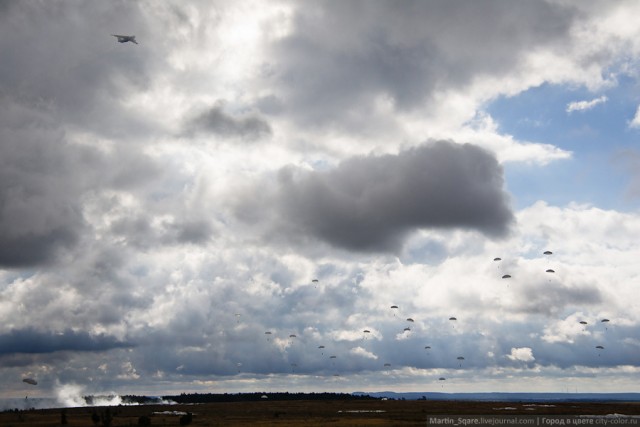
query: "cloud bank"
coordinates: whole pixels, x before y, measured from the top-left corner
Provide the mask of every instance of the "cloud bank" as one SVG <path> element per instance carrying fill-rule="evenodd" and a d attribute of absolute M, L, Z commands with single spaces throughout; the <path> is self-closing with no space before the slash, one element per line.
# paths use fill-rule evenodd
<path fill-rule="evenodd" d="M 505 237 L 513 220 L 508 194 L 504 191 L 502 169 L 490 152 L 469 144 L 458 144 L 446 141 L 436 141 L 392 155 L 357 157 L 345 160 L 332 169 L 324 171 L 305 171 L 288 168 L 281 171 L 277 188 L 270 196 L 256 199 L 245 197 L 238 209 L 240 218 L 245 211 L 260 212 L 275 210 L 278 223 L 271 226 L 294 238 L 302 235 L 323 240 L 337 247 L 361 251 L 398 251 L 411 230 L 427 228 L 461 228 L 474 229 L 493 237 Z"/>

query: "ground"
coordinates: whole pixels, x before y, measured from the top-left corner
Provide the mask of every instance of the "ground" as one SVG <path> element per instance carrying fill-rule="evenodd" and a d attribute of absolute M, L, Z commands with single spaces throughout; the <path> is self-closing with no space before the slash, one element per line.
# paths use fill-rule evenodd
<path fill-rule="evenodd" d="M 255 402 L 233 402 L 190 405 L 157 405 L 121 406 L 108 408 L 113 418 L 110 426 L 137 426 L 141 416 L 150 417 L 151 426 L 179 426 L 182 411 L 193 413 L 192 426 L 306 426 L 430 426 L 429 418 L 438 415 L 482 415 L 486 416 L 537 415 L 609 415 L 613 414 L 640 415 L 640 402 L 590 403 L 525 403 L 503 402 L 366 400 L 346 401 L 271 401 L 266 400 Z M 60 426 L 63 408 L 0 413 L 0 427 Z M 91 414 L 105 415 L 107 407 L 64 408 L 68 426 L 103 426 L 102 422 L 93 423 Z M 608 425 L 640 426 L 640 417 L 629 420 L 608 422 Z"/>

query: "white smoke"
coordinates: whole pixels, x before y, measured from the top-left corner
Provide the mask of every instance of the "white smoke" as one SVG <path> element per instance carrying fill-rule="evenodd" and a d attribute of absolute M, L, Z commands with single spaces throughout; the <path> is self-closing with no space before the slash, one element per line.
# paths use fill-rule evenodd
<path fill-rule="evenodd" d="M 115 406 L 125 404 L 119 395 L 112 393 L 97 395 L 91 395 L 89 401 L 85 397 L 87 395 L 83 386 L 76 384 L 63 384 L 56 387 L 56 400 L 60 407 L 75 407 L 98 406 Z"/>

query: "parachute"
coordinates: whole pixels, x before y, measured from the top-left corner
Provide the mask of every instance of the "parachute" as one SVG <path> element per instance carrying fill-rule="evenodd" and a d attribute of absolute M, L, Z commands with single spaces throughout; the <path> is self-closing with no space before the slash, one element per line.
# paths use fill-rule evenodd
<path fill-rule="evenodd" d="M 404 330 L 405 331 L 409 331 L 412 330 L 408 327 L 405 327 Z"/>
<path fill-rule="evenodd" d="M 449 320 L 452 321 L 457 321 L 457 318 L 455 317 L 450 317 Z M 452 324 L 452 326 L 455 330 L 455 324 Z"/>
<path fill-rule="evenodd" d="M 410 318 L 407 318 L 406 321 L 410 322 L 414 322 L 414 319 Z"/>
<path fill-rule="evenodd" d="M 397 310 L 398 308 L 398 306 L 397 305 L 393 305 L 389 308 Z M 396 317 L 396 314 L 394 310 L 394 317 Z"/>
<path fill-rule="evenodd" d="M 312 283 L 317 283 L 320 281 L 317 279 L 312 279 Z"/>
<path fill-rule="evenodd" d="M 499 257 L 497 257 L 492 260 L 496 261 L 501 261 L 501 258 Z"/>
<path fill-rule="evenodd" d="M 294 334 L 292 334 L 288 336 L 290 337 L 288 338 L 294 338 L 298 337 Z"/>
<path fill-rule="evenodd" d="M 594 348 L 600 349 L 604 349 L 604 347 L 600 345 L 599 345 Z"/>
<path fill-rule="evenodd" d="M 583 324 L 583 331 L 586 331 L 586 325 L 589 324 L 585 321 L 581 321 L 579 322 L 582 326 Z"/>
<path fill-rule="evenodd" d="M 441 377 L 440 376 L 439 381 L 444 381 L 447 379 L 445 377 Z"/>
<path fill-rule="evenodd" d="M 462 367 L 462 362 L 464 359 L 464 357 L 460 356 L 456 358 L 458 359 L 457 360 L 461 361 L 460 362 L 459 367 Z"/>
<path fill-rule="evenodd" d="M 267 341 L 269 341 L 270 337 L 268 336 L 272 335 L 272 332 L 271 331 L 267 331 L 263 334 L 267 335 Z"/>
<path fill-rule="evenodd" d="M 431 346 L 425 346 L 424 348 L 428 350 L 431 349 Z"/>
<path fill-rule="evenodd" d="M 554 273 L 556 272 L 552 269 L 547 269 L 546 272 L 549 273 Z"/>
<path fill-rule="evenodd" d="M 606 318 L 605 318 L 601 320 L 601 323 L 606 323 L 610 322 L 610 320 Z M 605 330 L 608 330 L 607 326 L 606 328 L 605 326 Z"/>
<path fill-rule="evenodd" d="M 389 367 L 392 365 L 389 363 L 385 363 L 384 365 L 385 367 Z"/>
<path fill-rule="evenodd" d="M 506 274 L 502 276 L 502 280 L 503 279 L 511 278 L 511 275 L 507 274 Z"/>
<path fill-rule="evenodd" d="M 554 253 L 551 251 L 547 250 L 542 253 L 545 255 L 551 255 Z"/>
<path fill-rule="evenodd" d="M 334 355 L 333 355 L 329 357 L 331 358 L 329 359 L 335 359 L 338 357 Z"/>
<path fill-rule="evenodd" d="M 33 385 L 37 385 L 38 384 L 36 380 L 32 378 L 24 378 L 22 381 L 29 384 Z"/>

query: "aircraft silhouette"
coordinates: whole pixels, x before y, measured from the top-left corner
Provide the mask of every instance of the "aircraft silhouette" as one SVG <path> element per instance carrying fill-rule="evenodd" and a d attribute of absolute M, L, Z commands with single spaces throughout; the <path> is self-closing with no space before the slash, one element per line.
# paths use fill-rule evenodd
<path fill-rule="evenodd" d="M 123 43 L 127 42 L 131 42 L 137 44 L 139 43 L 135 40 L 135 36 L 133 35 L 129 36 L 125 35 L 118 35 L 112 34 L 112 36 L 116 37 L 118 42 Z"/>

